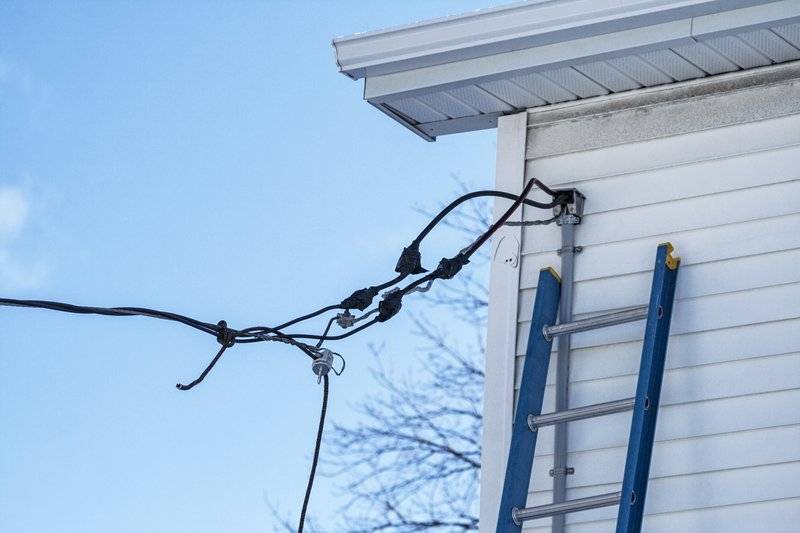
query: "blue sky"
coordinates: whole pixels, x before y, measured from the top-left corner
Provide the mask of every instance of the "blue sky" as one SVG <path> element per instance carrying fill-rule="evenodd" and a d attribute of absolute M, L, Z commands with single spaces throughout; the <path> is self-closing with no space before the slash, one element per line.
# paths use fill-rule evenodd
<path fill-rule="evenodd" d="M 361 86 L 336 72 L 330 38 L 487 6 L 488 1 L 425 1 L 393 2 L 211 3 L 199 2 L 3 2 L 0 6 L 0 293 L 9 297 L 51 299 L 98 305 L 135 305 L 169 309 L 213 322 L 224 318 L 233 326 L 272 324 L 342 298 L 355 289 L 387 278 L 403 246 L 426 221 L 411 209 L 416 205 L 431 207 L 454 197 L 453 171 L 479 188 L 493 183 L 494 131 L 463 134 L 427 144 L 362 101 Z M 186 394 L 175 390 L 174 383 L 194 378 L 216 350 L 215 339 L 178 325 L 138 318 L 85 317 L 44 311 L 0 308 L 0 530 L 23 532 L 169 532 L 272 531 L 267 498 L 295 519 L 305 484 L 321 395 L 306 358 L 285 346 L 241 346 L 231 350 L 205 384 Z M 371 393 L 366 344 L 383 341 L 399 367 L 414 358 L 409 322 L 405 316 L 336 346 L 348 359 L 348 373 L 332 382 L 330 416 L 343 421 L 354 419 L 348 406 Z M 319 479 L 311 510 L 325 520 L 342 500 L 332 481 Z M 423 251 L 428 265 L 460 248 L 461 239 L 440 232 Z"/>

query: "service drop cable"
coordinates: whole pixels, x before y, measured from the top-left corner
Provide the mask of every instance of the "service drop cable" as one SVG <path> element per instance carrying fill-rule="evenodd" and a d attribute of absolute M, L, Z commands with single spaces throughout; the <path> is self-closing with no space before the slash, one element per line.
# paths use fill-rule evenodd
<path fill-rule="evenodd" d="M 178 390 L 187 391 L 201 383 L 220 360 L 226 350 L 237 344 L 260 342 L 280 342 L 294 346 L 312 359 L 312 369 L 319 379 L 324 379 L 323 404 L 310 475 L 303 505 L 299 531 L 303 530 L 303 525 L 318 460 L 327 402 L 330 370 L 339 375 L 343 371 L 345 362 L 341 355 L 322 347 L 324 342 L 345 339 L 378 323 L 388 321 L 400 311 L 403 297 L 412 293 L 428 291 L 435 280 L 451 279 L 468 263 L 471 256 L 504 224 L 523 225 L 550 224 L 556 217 L 541 220 L 508 223 L 508 219 L 522 204 L 541 209 L 548 209 L 560 206 L 563 210 L 573 197 L 571 191 L 553 191 L 534 178 L 530 180 L 519 195 L 500 191 L 484 190 L 464 194 L 443 208 L 401 253 L 395 268 L 396 276 L 385 282 L 357 290 L 339 303 L 326 306 L 273 327 L 255 326 L 242 329 L 229 328 L 224 319 L 214 324 L 175 313 L 139 307 L 106 307 L 84 306 L 53 301 L 0 298 L 0 305 L 47 309 L 69 313 L 114 316 L 142 316 L 181 323 L 216 337 L 221 348 L 197 378 L 187 384 L 176 384 Z M 512 205 L 478 238 L 451 258 L 443 258 L 434 270 L 428 272 L 421 264 L 420 244 L 442 219 L 461 204 L 473 198 L 489 196 L 513 200 Z M 285 332 L 285 329 L 332 311 L 343 311 L 329 318 L 321 335 Z M 552 198 L 548 203 L 526 199 L 534 185 Z M 408 277 L 425 274 L 402 288 L 396 286 Z M 334 322 L 342 329 L 353 328 L 341 334 L 329 334 Z M 366 311 L 381 291 L 385 291 L 376 308 Z M 341 369 L 334 368 L 335 355 L 341 360 Z M 352 310 L 363 312 L 360 316 L 352 315 Z M 317 341 L 313 346 L 301 340 Z"/>

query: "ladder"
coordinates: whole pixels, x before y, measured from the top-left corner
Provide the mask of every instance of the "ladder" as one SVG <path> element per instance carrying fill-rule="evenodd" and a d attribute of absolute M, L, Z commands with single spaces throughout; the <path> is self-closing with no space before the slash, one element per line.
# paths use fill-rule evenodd
<path fill-rule="evenodd" d="M 653 274 L 649 305 L 561 324 L 555 324 L 559 304 L 561 283 L 558 275 L 551 267 L 540 272 L 522 377 L 496 531 L 500 533 L 520 532 L 524 521 L 619 504 L 616 533 L 638 533 L 641 528 L 665 359 L 677 273 L 680 258 L 672 256 L 673 247 L 669 242 L 658 245 Z M 633 410 L 626 462 L 621 492 L 608 493 L 557 503 L 525 508 L 530 482 L 538 429 L 542 427 L 626 411 Z M 560 336 L 639 320 L 647 318 L 637 387 L 635 397 L 543 414 L 541 414 L 553 338 Z"/>

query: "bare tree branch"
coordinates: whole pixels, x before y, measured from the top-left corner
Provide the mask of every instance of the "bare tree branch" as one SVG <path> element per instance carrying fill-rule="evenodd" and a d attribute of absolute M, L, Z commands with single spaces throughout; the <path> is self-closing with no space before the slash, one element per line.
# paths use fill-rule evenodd
<path fill-rule="evenodd" d="M 348 501 L 341 511 L 342 520 L 333 530 L 359 532 L 473 531 L 478 529 L 477 499 L 481 452 L 484 338 L 488 294 L 485 270 L 488 254 L 473 260 L 472 269 L 463 271 L 459 278 L 448 283 L 434 284 L 434 289 L 423 296 L 433 309 L 440 308 L 462 323 L 459 330 L 473 331 L 467 342 L 436 325 L 424 315 L 413 316 L 414 334 L 420 341 L 415 372 L 399 374 L 384 364 L 386 347 L 370 347 L 375 362 L 371 373 L 381 392 L 356 405 L 361 420 L 353 425 L 335 424 L 326 444 L 328 452 L 324 465 L 326 474 L 338 478 Z M 446 226 L 466 236 L 469 243 L 490 224 L 489 202 L 476 201 L 461 207 L 445 220 Z M 460 192 L 468 191 L 467 185 L 458 180 Z"/>

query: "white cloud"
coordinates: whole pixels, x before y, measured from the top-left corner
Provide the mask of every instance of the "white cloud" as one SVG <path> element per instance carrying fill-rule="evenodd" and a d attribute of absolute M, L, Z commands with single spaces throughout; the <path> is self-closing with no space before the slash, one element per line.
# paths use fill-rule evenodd
<path fill-rule="evenodd" d="M 20 236 L 28 220 L 30 209 L 30 204 L 22 188 L 6 186 L 0 188 L 0 290 L 8 290 L 31 289 L 39 286 L 43 283 L 46 273 L 46 266 L 41 263 L 29 263 L 20 261 L 13 257 L 9 249 L 14 240 Z"/>
<path fill-rule="evenodd" d="M 0 187 L 0 243 L 14 238 L 18 236 L 27 219 L 29 210 L 29 203 L 24 194 L 19 188 L 11 187 Z"/>
<path fill-rule="evenodd" d="M 0 290 L 17 290 L 32 289 L 41 286 L 45 278 L 47 271 L 46 267 L 43 263 L 27 264 L 23 264 L 16 261 L 12 258 L 6 250 L 0 249 Z"/>

